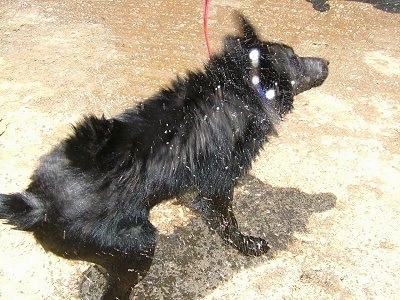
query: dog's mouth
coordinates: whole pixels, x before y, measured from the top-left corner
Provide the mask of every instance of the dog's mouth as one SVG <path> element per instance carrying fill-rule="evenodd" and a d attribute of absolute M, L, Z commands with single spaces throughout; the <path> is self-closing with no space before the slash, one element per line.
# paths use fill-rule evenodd
<path fill-rule="evenodd" d="M 293 86 L 293 90 L 295 95 L 299 94 L 314 87 L 320 86 L 324 82 L 327 77 L 329 72 L 328 69 L 329 62 L 325 59 L 312 57 L 302 57 L 297 59 L 297 63 L 292 68 L 292 78 L 291 82 Z"/>

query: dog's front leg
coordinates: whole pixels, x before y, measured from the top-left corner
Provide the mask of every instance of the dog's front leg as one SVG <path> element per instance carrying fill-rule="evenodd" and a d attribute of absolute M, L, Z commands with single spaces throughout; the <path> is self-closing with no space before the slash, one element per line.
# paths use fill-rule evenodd
<path fill-rule="evenodd" d="M 244 235 L 239 230 L 237 222 L 232 209 L 233 187 L 223 194 L 219 192 L 212 195 L 204 195 L 204 193 L 200 193 L 197 199 L 198 204 L 200 204 L 201 210 L 205 219 L 211 230 L 216 231 L 223 239 L 226 243 L 231 245 L 246 255 L 260 256 L 269 250 L 270 248 L 265 240 L 261 238 L 252 236 Z"/>

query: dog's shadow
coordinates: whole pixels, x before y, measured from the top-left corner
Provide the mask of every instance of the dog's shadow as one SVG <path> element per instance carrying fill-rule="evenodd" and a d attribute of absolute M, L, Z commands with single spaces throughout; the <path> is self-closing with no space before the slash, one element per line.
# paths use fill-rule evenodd
<path fill-rule="evenodd" d="M 264 183 L 255 177 L 248 176 L 239 182 L 235 190 L 234 211 L 242 232 L 248 234 L 265 238 L 272 247 L 268 254 L 262 257 L 246 257 L 231 247 L 226 245 L 217 234 L 211 232 L 205 224 L 199 215 L 193 218 L 187 226 L 176 228 L 170 235 L 160 235 L 153 263 L 147 276 L 136 286 L 133 299 L 196 299 L 203 297 L 228 280 L 239 270 L 263 263 L 269 259 L 273 259 L 275 253 L 286 248 L 295 239 L 294 232 L 307 232 L 308 218 L 314 213 L 322 212 L 334 208 L 337 198 L 331 193 L 309 194 L 305 193 L 295 188 L 275 188 Z M 92 297 L 87 297 L 88 291 L 83 291 L 84 299 L 93 299 L 93 293 L 97 294 L 101 291 L 94 291 L 92 285 L 91 290 Z"/>
<path fill-rule="evenodd" d="M 390 13 L 400 13 L 400 8 L 399 1 L 391 0 L 393 1 L 387 0 L 347 0 L 347 1 L 368 3 L 372 5 L 376 8 L 383 11 Z M 329 0 L 308 0 L 306 1 L 312 3 L 314 9 L 320 12 L 325 12 L 329 10 L 330 9 Z"/>

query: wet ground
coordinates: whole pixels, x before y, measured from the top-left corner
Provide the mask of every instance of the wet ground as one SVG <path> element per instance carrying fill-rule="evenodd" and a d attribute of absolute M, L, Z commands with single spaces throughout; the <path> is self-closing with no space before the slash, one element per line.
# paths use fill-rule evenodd
<path fill-rule="evenodd" d="M 315 9 L 316 1 L 231 1 L 214 0 L 210 8 L 210 36 L 213 49 L 217 52 L 224 34 L 235 32 L 231 16 L 232 9 L 240 9 L 255 24 L 263 38 L 288 43 L 300 54 L 320 56 L 330 60 L 330 75 L 324 85 L 296 97 L 294 110 L 279 127 L 279 137 L 272 139 L 255 163 L 251 174 L 240 183 L 236 191 L 235 210 L 241 226 L 245 232 L 266 237 L 274 247 L 270 254 L 259 258 L 244 257 L 222 243 L 216 235 L 210 233 L 197 215 L 174 201 L 156 208 L 151 216 L 161 233 L 154 263 L 149 274 L 138 287 L 135 297 L 141 299 L 399 299 L 400 295 L 400 209 L 398 203 L 400 190 L 400 15 L 396 1 L 318 1 L 330 5 L 323 13 Z M 0 192 L 19 191 L 26 186 L 39 157 L 70 132 L 69 124 L 78 121 L 82 114 L 90 112 L 110 116 L 153 94 L 178 74 L 200 68 L 207 57 L 202 30 L 201 1 L 46 1 L 0 1 Z M 79 299 L 81 275 L 90 264 L 64 260 L 43 251 L 27 233 L 10 230 L 10 226 L 0 225 L 0 299 Z"/>

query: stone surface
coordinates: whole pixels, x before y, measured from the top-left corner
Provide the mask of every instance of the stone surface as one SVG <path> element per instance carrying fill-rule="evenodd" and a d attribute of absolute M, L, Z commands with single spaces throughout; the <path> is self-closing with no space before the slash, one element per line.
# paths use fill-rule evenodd
<path fill-rule="evenodd" d="M 324 85 L 298 96 L 295 101 L 295 109 L 278 128 L 279 137 L 273 138 L 254 164 L 251 174 L 240 183 L 236 190 L 235 208 L 239 223 L 245 232 L 266 237 L 274 248 L 269 255 L 257 258 L 245 257 L 223 244 L 215 234 L 210 233 L 197 215 L 174 200 L 158 207 L 152 212 L 152 220 L 159 228 L 160 236 L 155 259 L 149 275 L 137 287 L 135 299 L 399 299 L 400 249 L 400 209 L 398 203 L 400 187 L 400 14 L 366 3 L 351 1 L 329 1 L 330 9 L 322 13 L 313 9 L 312 3 L 305 1 L 214 0 L 210 7 L 210 38 L 214 51 L 218 51 L 224 35 L 235 31 L 231 16 L 232 9 L 240 9 L 254 23 L 263 38 L 289 44 L 301 55 L 324 57 L 330 61 L 330 75 Z M 20 191 L 26 186 L 39 157 L 70 132 L 70 125 L 86 113 L 110 116 L 153 94 L 178 74 L 200 68 L 207 57 L 202 30 L 201 1 L 53 1 L 0 1 L 0 192 Z M 82 274 L 90 264 L 65 260 L 44 252 L 29 233 L 15 231 L 6 225 L 0 225 L 0 299 L 78 299 Z"/>

